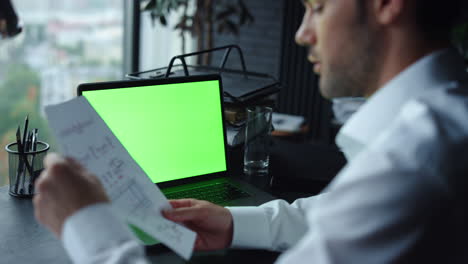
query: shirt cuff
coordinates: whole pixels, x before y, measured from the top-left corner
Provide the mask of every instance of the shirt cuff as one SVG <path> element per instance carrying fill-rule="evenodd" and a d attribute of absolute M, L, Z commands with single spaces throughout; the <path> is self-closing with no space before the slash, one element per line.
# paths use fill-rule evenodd
<path fill-rule="evenodd" d="M 82 208 L 67 219 L 64 224 L 62 235 L 63 246 L 74 263 L 85 263 L 87 259 L 91 258 L 104 250 L 135 239 L 131 233 L 127 225 L 120 221 L 120 219 L 112 212 L 111 205 L 107 203 L 101 203 Z"/>
<path fill-rule="evenodd" d="M 236 247 L 248 248 L 267 249 L 271 249 L 271 238 L 268 218 L 263 208 L 255 207 L 225 207 L 230 211 L 233 218 L 233 238 L 231 246 L 235 248 Z"/>

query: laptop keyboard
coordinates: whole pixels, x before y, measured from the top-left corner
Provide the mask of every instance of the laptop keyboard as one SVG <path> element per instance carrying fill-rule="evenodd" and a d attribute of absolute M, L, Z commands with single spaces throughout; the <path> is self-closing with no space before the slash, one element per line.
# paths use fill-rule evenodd
<path fill-rule="evenodd" d="M 205 200 L 217 204 L 222 204 L 226 202 L 250 196 L 248 193 L 238 188 L 231 184 L 227 183 L 216 183 L 214 184 L 207 185 L 192 189 L 177 192 L 169 193 L 165 194 L 168 199 L 173 199 L 192 198 L 200 200 Z"/>

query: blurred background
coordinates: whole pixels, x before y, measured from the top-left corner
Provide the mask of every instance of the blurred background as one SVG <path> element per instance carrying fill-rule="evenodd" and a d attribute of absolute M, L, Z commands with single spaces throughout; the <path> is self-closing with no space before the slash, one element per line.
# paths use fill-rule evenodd
<path fill-rule="evenodd" d="M 44 117 L 44 106 L 68 100 L 76 95 L 76 88 L 79 83 L 124 79 L 125 74 L 167 66 L 171 57 L 187 52 L 232 44 L 238 44 L 243 50 L 248 70 L 272 75 L 280 81 L 283 88 L 278 94 L 275 111 L 282 113 L 303 116 L 309 129 L 306 135 L 299 138 L 305 142 L 318 142 L 333 145 L 335 135 L 341 124 L 339 116 L 334 116 L 332 108 L 342 110 L 346 117 L 352 114 L 349 110 L 322 98 L 317 89 L 318 76 L 312 73 L 312 66 L 307 60 L 307 49 L 296 45 L 294 41 L 294 35 L 301 22 L 304 11 L 301 1 L 270 0 L 91 0 L 11 0 L 23 25 L 23 32 L 14 38 L 0 41 L 0 147 L 0 186 L 8 184 L 7 173 L 8 164 L 7 153 L 2 148 L 15 139 L 14 134 L 19 124 L 23 125 L 24 119 L 29 113 L 30 127 L 39 128 L 39 138 L 51 144 L 52 150 L 56 147 Z M 468 8 L 464 8 L 465 20 L 453 33 L 455 44 L 468 61 Z M 207 60 L 191 62 L 218 66 L 223 53 L 217 53 Z M 239 60 L 229 60 L 228 67 L 239 69 Z M 352 110 L 358 107 L 353 99 Z"/>
<path fill-rule="evenodd" d="M 29 114 L 30 127 L 35 127 L 39 129 L 39 136 L 41 140 L 51 143 L 53 149 L 55 145 L 43 115 L 45 105 L 57 103 L 70 99 L 76 94 L 76 88 L 79 83 L 88 82 L 120 79 L 122 75 L 123 15 L 123 0 L 17 0 L 12 2 L 23 24 L 23 32 L 17 37 L 0 42 L 0 145 L 4 146 L 13 141 L 17 127 L 20 123 L 23 129 L 24 118 Z M 8 163 L 6 150 L 0 151 L 0 186 L 8 184 L 7 173 Z"/>

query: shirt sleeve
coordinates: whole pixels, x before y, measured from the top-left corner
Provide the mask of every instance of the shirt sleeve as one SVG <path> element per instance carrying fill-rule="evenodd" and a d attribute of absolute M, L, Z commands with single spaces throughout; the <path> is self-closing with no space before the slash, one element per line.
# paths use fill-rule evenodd
<path fill-rule="evenodd" d="M 441 157 L 446 156 L 447 144 L 446 132 L 441 129 L 421 105 L 416 111 L 406 108 L 408 113 L 417 112 L 411 117 L 392 126 L 365 150 L 352 160 L 337 176 L 327 189 L 327 194 L 313 210 L 308 212 L 307 217 L 310 228 L 297 244 L 278 259 L 277 263 L 441 263 L 445 262 L 460 263 L 467 261 L 448 261 L 458 255 L 452 250 L 458 247 L 457 238 L 458 233 L 466 234 L 466 224 L 456 224 L 467 217 L 463 210 L 452 197 L 455 188 L 449 184 L 449 163 L 441 163 Z"/>
<path fill-rule="evenodd" d="M 110 204 L 100 203 L 83 208 L 71 216 L 65 221 L 62 234 L 62 241 L 65 249 L 73 262 L 74 263 L 101 263 L 106 264 L 135 263 L 139 264 L 148 263 L 145 257 L 144 249 L 134 237 L 128 227 L 113 214 Z"/>
<path fill-rule="evenodd" d="M 319 197 L 310 197 L 296 200 L 292 205 L 283 200 L 275 200 L 264 204 L 258 207 L 227 207 L 230 211 L 233 217 L 233 236 L 232 247 L 264 249 L 278 251 L 283 251 L 294 245 L 304 234 L 307 230 L 307 221 L 305 216 L 306 208 L 310 208 Z"/>

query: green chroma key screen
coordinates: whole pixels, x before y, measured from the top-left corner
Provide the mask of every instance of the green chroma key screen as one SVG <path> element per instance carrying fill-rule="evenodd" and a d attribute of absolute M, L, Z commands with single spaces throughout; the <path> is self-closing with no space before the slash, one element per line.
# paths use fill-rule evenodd
<path fill-rule="evenodd" d="M 162 182 L 218 172 L 226 170 L 225 150 L 223 133 L 222 113 L 219 80 L 167 84 L 147 86 L 89 91 L 83 91 L 83 94 L 133 158 L 141 167 L 154 183 Z"/>

